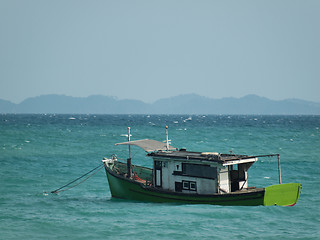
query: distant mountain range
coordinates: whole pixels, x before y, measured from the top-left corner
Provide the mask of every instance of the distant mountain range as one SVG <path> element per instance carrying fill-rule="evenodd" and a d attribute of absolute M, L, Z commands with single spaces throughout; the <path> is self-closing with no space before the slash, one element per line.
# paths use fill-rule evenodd
<path fill-rule="evenodd" d="M 62 95 L 45 95 L 29 98 L 19 104 L 15 104 L 5 100 L 0 100 L 0 113 L 33 113 L 38 114 L 49 113 L 72 114 L 287 114 L 292 115 L 301 114 L 320 115 L 320 103 L 313 102 L 296 99 L 289 99 L 277 101 L 254 95 L 248 95 L 241 98 L 228 98 L 214 99 L 193 94 L 186 94 L 168 98 L 161 99 L 151 104 L 136 100 L 119 100 L 113 97 L 98 95 L 91 96 L 84 98 L 74 97 Z"/>

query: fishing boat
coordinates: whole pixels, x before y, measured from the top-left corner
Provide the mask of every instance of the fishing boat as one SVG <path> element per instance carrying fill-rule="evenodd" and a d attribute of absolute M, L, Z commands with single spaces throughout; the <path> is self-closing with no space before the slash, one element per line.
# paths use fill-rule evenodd
<path fill-rule="evenodd" d="M 128 141 L 115 144 L 117 145 L 129 145 L 129 158 L 125 161 L 121 161 L 116 155 L 102 160 L 104 165 L 112 197 L 122 199 L 149 202 L 157 202 L 197 204 L 232 205 L 251 206 L 262 205 L 269 206 L 273 205 L 288 206 L 292 206 L 296 204 L 300 195 L 301 187 L 301 183 L 290 183 L 282 184 L 281 179 L 280 154 L 254 155 L 239 155 L 231 153 L 227 154 L 215 152 L 201 152 L 187 151 L 185 148 L 179 149 L 172 147 L 168 135 L 168 129 L 166 126 L 166 141 L 162 142 L 150 139 L 146 139 L 133 141 L 130 140 L 130 128 L 128 128 Z M 262 188 L 250 187 L 248 184 L 248 170 L 258 159 L 265 157 L 278 157 L 279 184 Z M 131 161 L 131 146 L 136 146 L 142 148 L 153 161 L 153 168 L 148 168 L 143 166 L 133 165 Z"/>

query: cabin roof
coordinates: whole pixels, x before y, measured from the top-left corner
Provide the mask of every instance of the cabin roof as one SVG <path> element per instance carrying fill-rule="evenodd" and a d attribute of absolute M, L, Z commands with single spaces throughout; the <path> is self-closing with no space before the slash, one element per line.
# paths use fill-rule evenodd
<path fill-rule="evenodd" d="M 243 155 L 229 154 L 221 154 L 213 152 L 197 152 L 187 151 L 184 149 L 182 149 L 178 151 L 160 151 L 148 153 L 147 155 L 152 157 L 170 159 L 175 160 L 173 159 L 185 160 L 183 159 L 189 160 L 193 160 L 206 161 L 219 163 L 223 165 L 229 165 L 246 162 L 253 162 L 257 161 L 256 157 L 254 156 Z"/>
<path fill-rule="evenodd" d="M 134 145 L 139 147 L 146 151 L 148 156 L 155 158 L 162 158 L 168 160 L 182 160 L 205 161 L 214 162 L 220 164 L 224 166 L 242 163 L 256 162 L 258 159 L 258 157 L 264 157 L 279 156 L 279 154 L 259 155 L 253 156 L 249 155 L 227 154 L 212 152 L 198 152 L 186 151 L 186 149 L 182 149 L 178 150 L 175 148 L 169 145 L 165 142 L 161 142 L 154 140 L 148 139 L 139 140 L 119 143 L 114 145 Z"/>

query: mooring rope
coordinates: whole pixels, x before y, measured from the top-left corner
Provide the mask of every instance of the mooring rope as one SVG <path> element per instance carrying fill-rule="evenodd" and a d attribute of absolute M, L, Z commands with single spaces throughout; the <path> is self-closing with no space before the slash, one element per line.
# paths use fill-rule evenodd
<path fill-rule="evenodd" d="M 98 166 L 86 173 L 76 179 L 61 187 L 53 191 L 50 192 L 52 193 L 57 193 L 68 190 L 77 186 L 85 181 L 97 173 L 102 169 L 103 165 L 104 164 L 101 164 Z M 86 178 L 80 182 L 66 189 L 63 189 L 74 183 L 82 178 L 86 176 L 91 173 L 93 174 L 90 175 Z M 94 173 L 92 173 L 93 171 Z"/>

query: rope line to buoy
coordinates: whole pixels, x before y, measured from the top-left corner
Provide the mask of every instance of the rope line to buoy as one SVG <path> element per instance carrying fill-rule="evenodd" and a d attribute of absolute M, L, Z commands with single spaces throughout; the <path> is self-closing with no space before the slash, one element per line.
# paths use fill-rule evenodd
<path fill-rule="evenodd" d="M 77 186 L 85 181 L 89 178 L 96 174 L 97 173 L 102 169 L 103 165 L 99 164 L 101 165 L 98 166 L 86 173 L 76 179 L 61 187 L 53 191 L 50 192 L 53 193 L 57 193 L 68 190 Z M 80 182 L 66 189 L 63 188 L 65 188 L 79 180 L 84 177 L 91 173 L 93 172 L 94 172 L 94 173 L 90 175 L 86 178 Z"/>

